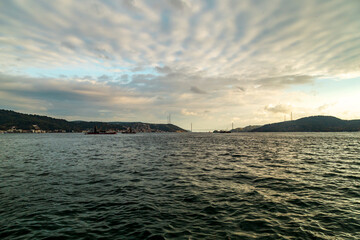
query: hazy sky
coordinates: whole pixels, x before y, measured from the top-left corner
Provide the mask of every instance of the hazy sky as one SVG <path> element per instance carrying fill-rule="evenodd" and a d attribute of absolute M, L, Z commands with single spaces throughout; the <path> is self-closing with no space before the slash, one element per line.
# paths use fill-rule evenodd
<path fill-rule="evenodd" d="M 236 127 L 282 121 L 293 112 L 294 118 L 312 115 L 332 115 L 345 119 L 360 118 L 360 0 L 321 1 L 309 0 L 277 0 L 191 1 L 182 0 L 64 1 L 31 1 L 1 0 L 0 5 L 0 108 L 64 118 L 68 120 L 137 121 L 165 123 L 170 112 L 173 123 L 189 130 L 191 121 L 194 129 L 230 128 L 233 121 Z"/>

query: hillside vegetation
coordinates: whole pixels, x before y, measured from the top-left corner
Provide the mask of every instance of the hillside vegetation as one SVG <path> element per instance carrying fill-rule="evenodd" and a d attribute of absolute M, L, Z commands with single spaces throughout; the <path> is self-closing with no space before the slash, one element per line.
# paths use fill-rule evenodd
<path fill-rule="evenodd" d="M 33 125 L 37 125 L 40 129 L 48 131 L 60 130 L 73 131 L 83 131 L 91 129 L 95 126 L 99 129 L 104 130 L 125 130 L 130 127 L 135 130 L 140 131 L 145 131 L 149 132 L 156 131 L 168 132 L 187 131 L 175 125 L 171 124 L 157 124 L 137 122 L 97 122 L 93 121 L 89 122 L 85 121 L 69 121 L 62 119 L 51 118 L 51 117 L 20 113 L 9 110 L 0 110 L 0 130 L 6 130 L 15 127 L 18 129 L 29 130 L 33 128 Z"/>
<path fill-rule="evenodd" d="M 307 117 L 292 121 L 288 121 L 270 124 L 268 124 L 258 128 L 251 130 L 254 132 L 331 132 L 354 131 L 360 131 L 360 120 L 342 120 L 338 118 L 330 116 L 313 116 L 311 117 Z"/>

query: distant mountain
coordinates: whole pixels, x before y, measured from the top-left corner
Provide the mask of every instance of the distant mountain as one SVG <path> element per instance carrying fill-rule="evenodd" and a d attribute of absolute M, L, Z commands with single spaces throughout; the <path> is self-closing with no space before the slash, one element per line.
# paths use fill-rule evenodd
<path fill-rule="evenodd" d="M 105 130 L 125 130 L 130 127 L 134 130 L 140 132 L 184 132 L 187 131 L 175 125 L 171 124 L 157 124 L 137 122 L 99 122 L 91 121 L 93 122 L 81 121 L 69 121 L 62 119 L 51 118 L 51 117 L 20 113 L 9 110 L 0 110 L 0 130 L 7 130 L 13 127 L 20 129 L 27 130 L 35 128 L 33 125 L 37 125 L 40 129 L 48 131 L 60 130 L 71 131 L 81 131 L 93 129 L 95 125 L 98 129 Z"/>
<path fill-rule="evenodd" d="M 354 131 L 360 131 L 360 120 L 342 120 L 338 118 L 330 116 L 314 116 L 310 117 L 307 117 L 292 121 L 288 121 L 270 124 L 268 124 L 258 128 L 252 130 L 252 132 L 331 132 Z"/>

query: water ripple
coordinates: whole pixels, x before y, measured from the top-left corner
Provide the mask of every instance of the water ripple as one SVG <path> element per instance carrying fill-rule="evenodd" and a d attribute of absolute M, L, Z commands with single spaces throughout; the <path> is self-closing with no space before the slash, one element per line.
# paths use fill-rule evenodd
<path fill-rule="evenodd" d="M 5 239 L 360 239 L 360 157 L 360 133 L 298 133 L 214 134 L 188 134 L 146 134 L 103 136 L 90 136 L 79 134 L 12 134 L 0 135 L 0 238 Z"/>

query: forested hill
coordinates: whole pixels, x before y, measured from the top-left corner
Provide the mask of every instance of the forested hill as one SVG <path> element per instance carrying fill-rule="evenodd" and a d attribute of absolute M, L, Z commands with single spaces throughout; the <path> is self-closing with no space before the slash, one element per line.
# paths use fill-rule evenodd
<path fill-rule="evenodd" d="M 307 117 L 292 121 L 288 121 L 270 124 L 265 125 L 251 131 L 255 132 L 331 132 L 354 131 L 360 131 L 360 120 L 342 120 L 338 118 L 330 116 L 314 116 L 310 117 Z"/>
<path fill-rule="evenodd" d="M 19 129 L 28 130 L 33 128 L 33 125 L 37 125 L 40 129 L 48 131 L 58 130 L 73 131 L 82 131 L 92 129 L 95 125 L 98 129 L 105 130 L 125 130 L 129 127 L 137 131 L 148 132 L 155 132 L 159 131 L 166 132 L 187 131 L 177 126 L 172 124 L 157 124 L 137 122 L 98 122 L 76 121 L 69 121 L 62 119 L 51 118 L 51 117 L 20 113 L 9 110 L 0 110 L 0 130 L 7 130 L 13 127 Z"/>
<path fill-rule="evenodd" d="M 68 131 L 75 129 L 73 125 L 69 122 L 65 120 L 61 119 L 57 119 L 45 116 L 34 115 L 30 114 L 24 114 L 8 110 L 0 110 L 0 130 L 6 130 L 12 127 L 16 127 L 17 129 L 21 129 L 28 130 L 33 128 L 33 125 L 38 125 L 41 129 L 45 130 L 49 130 L 62 129 Z"/>

